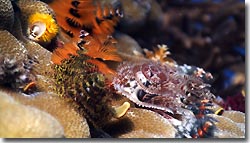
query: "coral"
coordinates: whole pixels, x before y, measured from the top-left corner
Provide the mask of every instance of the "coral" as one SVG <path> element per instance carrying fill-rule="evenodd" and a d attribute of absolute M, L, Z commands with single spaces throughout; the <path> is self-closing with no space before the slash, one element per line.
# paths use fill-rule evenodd
<path fill-rule="evenodd" d="M 223 116 L 213 115 L 215 114 L 208 116 L 212 117 L 218 121 L 215 124 L 217 128 L 217 132 L 216 130 L 215 135 L 216 136 L 220 138 L 245 138 L 245 123 L 238 123 L 225 116 L 221 115 Z M 241 120 L 242 120 L 246 117 L 244 116 L 239 116 L 238 118 Z M 226 112 L 230 112 L 232 111 L 228 111 Z M 232 113 L 235 112 L 234 110 Z"/>
<path fill-rule="evenodd" d="M 151 8 L 153 2 L 152 0 L 136 1 L 132 0 L 129 0 L 125 1 L 121 1 L 121 3 L 124 13 L 124 19 L 122 19 L 122 25 L 127 28 L 128 28 L 128 31 L 132 31 L 131 30 L 130 28 L 134 29 L 136 27 L 140 27 L 147 19 L 148 18 L 152 7 Z"/>
<path fill-rule="evenodd" d="M 64 137 L 69 138 L 89 138 L 90 136 L 89 127 L 85 118 L 78 113 L 75 109 L 75 105 L 71 102 L 67 101 L 55 94 L 45 93 L 40 93 L 37 95 L 33 97 L 25 96 L 23 96 L 17 93 L 9 91 L 6 91 L 7 93 L 22 104 L 37 108 L 38 109 L 44 111 L 48 113 L 58 120 L 58 121 L 62 126 L 64 130 Z"/>
<path fill-rule="evenodd" d="M 245 83 L 239 83 L 231 82 L 230 79 L 240 74 L 245 75 L 245 42 L 245 12 L 246 6 L 243 0 L 217 1 L 213 0 L 209 1 L 205 0 L 192 1 L 174 0 L 167 1 L 161 0 L 157 0 L 156 3 L 158 3 L 163 13 L 157 12 L 157 15 L 163 20 L 153 24 L 152 21 L 147 19 L 143 21 L 144 26 L 140 27 L 131 24 L 130 28 L 126 27 L 129 20 L 120 21 L 124 26 L 118 29 L 126 34 L 128 34 L 138 42 L 141 47 L 151 50 L 157 44 L 167 44 L 172 58 L 180 64 L 194 65 L 198 67 L 202 67 L 205 71 L 209 71 L 215 77 L 211 83 L 212 87 L 214 87 L 214 95 L 220 95 L 224 100 L 226 96 L 231 96 L 224 92 L 232 93 L 232 91 L 239 91 L 242 89 L 237 89 L 236 86 L 244 87 Z M 224 71 L 227 70 L 232 70 L 233 72 L 228 75 Z M 127 10 L 132 3 L 127 1 L 123 1 L 128 3 Z M 150 4 L 152 10 L 153 9 L 157 8 Z M 126 11 L 124 11 L 124 17 L 126 17 Z M 136 17 L 136 14 L 129 14 Z M 128 13 L 133 12 L 131 9 Z M 142 1 L 137 1 L 133 3 L 140 2 Z M 127 5 L 123 5 L 124 8 Z"/>
<path fill-rule="evenodd" d="M 238 93 L 238 94 L 231 96 L 227 96 L 226 100 L 225 98 L 224 108 L 231 110 L 235 110 L 243 112 L 245 112 L 245 97 L 241 94 L 243 93 Z"/>
<path fill-rule="evenodd" d="M 1 55 L 4 55 L 6 58 L 13 59 L 17 62 L 21 62 L 27 60 L 28 58 L 27 53 L 28 55 L 28 51 L 25 48 L 20 41 L 18 41 L 12 34 L 5 30 L 1 30 L 0 32 L 1 36 L 0 38 L 1 42 L 0 49 Z M 13 45 L 15 46 L 12 46 Z"/>
<path fill-rule="evenodd" d="M 185 68 L 174 63 L 168 63 L 164 60 L 160 63 L 154 60 L 149 61 L 142 60 L 137 62 L 125 62 L 118 67 L 117 74 L 113 80 L 112 85 L 119 94 L 123 95 L 140 107 L 142 108 L 146 108 L 158 113 L 170 121 L 174 125 L 178 132 L 175 137 L 184 138 L 199 138 L 214 137 L 214 131 L 216 128 L 215 124 L 216 120 L 211 117 L 208 117 L 207 114 L 220 114 L 223 112 L 223 108 L 215 107 L 212 103 L 215 97 L 208 88 L 210 86 L 202 81 L 201 76 L 207 72 L 200 74 L 195 74 L 195 70 L 189 74 Z M 159 51 L 155 54 L 165 55 L 167 51 L 163 50 L 162 52 Z"/>
<path fill-rule="evenodd" d="M 245 138 L 245 104 L 245 72 L 244 67 L 245 63 L 244 4 L 238 0 L 222 1 L 186 1 L 176 0 L 172 1 L 152 0 L 41 0 L 0 0 L 0 7 L 0 79 L 1 90 L 5 88 L 8 95 L 0 92 L 1 103 L 0 135 L 11 137 L 48 137 L 87 138 L 91 137 L 142 138 Z M 16 103 L 11 97 L 21 103 Z M 228 111 L 232 109 L 240 111 Z M 212 84 L 211 92 L 209 88 Z"/>
<path fill-rule="evenodd" d="M 0 103 L 1 101 L 0 108 L 0 136 L 4 138 L 11 138 L 15 137 L 16 138 L 54 138 L 63 137 L 64 133 L 63 129 L 59 122 L 53 117 L 47 113 L 32 107 L 26 106 L 23 105 L 19 103 L 7 94 L 1 91 L 0 94 Z"/>
<path fill-rule="evenodd" d="M 16 90 L 20 90 L 20 88 L 22 92 L 29 92 L 31 85 L 35 85 L 38 90 L 43 90 L 48 89 L 47 83 L 52 83 L 48 77 L 48 76 L 51 71 L 50 65 L 51 65 L 50 59 L 51 53 L 38 44 L 28 39 L 27 40 L 28 35 L 27 30 L 29 25 L 28 18 L 33 14 L 40 12 L 46 12 L 51 11 L 46 4 L 39 1 L 29 0 L 14 2 L 8 5 L 8 2 L 4 3 L 1 3 L 1 6 L 11 7 L 7 13 L 1 13 L 1 17 L 5 18 L 10 24 L 2 28 L 10 31 L 1 31 L 1 34 L 6 36 L 2 36 L 1 45 L 1 53 L 5 57 L 1 57 L 2 63 L 4 59 L 5 61 L 2 67 L 5 70 L 0 72 L 5 74 L 5 76 L 3 79 L 8 79 L 6 76 L 12 75 L 14 81 L 11 82 L 11 87 Z M 15 72 L 17 73 L 9 73 L 8 68 Z M 6 14 L 11 15 L 11 16 L 6 16 Z M 12 26 L 9 29 L 8 26 Z M 6 66 L 10 66 L 7 68 L 6 70 Z M 34 82 L 36 84 L 30 84 Z M 5 17 L 10 17 L 8 19 Z M 13 63 L 8 63 L 11 61 Z"/>
<path fill-rule="evenodd" d="M 2 20 L 0 24 L 0 30 L 6 29 L 4 30 L 10 30 L 12 28 L 14 20 L 14 10 L 13 8 L 10 0 L 1 0 L 0 3 L 0 19 Z"/>
<path fill-rule="evenodd" d="M 174 138 L 175 136 L 176 130 L 168 120 L 156 113 L 152 111 L 144 109 L 134 108 L 130 108 L 126 115 L 125 115 L 119 120 L 108 127 L 106 129 L 107 132 L 115 137 L 122 138 Z"/>
<path fill-rule="evenodd" d="M 245 114 L 241 112 L 237 111 L 229 110 L 227 110 L 223 112 L 222 116 L 226 117 L 237 123 L 245 123 Z"/>
<path fill-rule="evenodd" d="M 176 127 L 178 131 L 178 132 L 176 135 L 176 137 L 181 138 L 208 138 L 215 137 L 214 132 L 215 132 L 217 128 L 215 124 L 218 121 L 213 118 L 207 115 L 211 114 L 215 114 L 214 113 L 209 107 L 213 107 L 213 103 L 212 105 L 211 101 L 204 101 L 203 99 L 203 101 L 187 105 L 187 108 L 185 109 L 191 110 L 188 112 L 187 110 L 183 110 L 182 115 L 183 116 L 181 122 L 181 124 L 177 124 Z M 191 111 L 192 113 L 189 112 Z"/>
<path fill-rule="evenodd" d="M 27 49 L 25 49 L 25 48 L 21 42 L 20 42 L 6 30 L 2 30 L 4 31 L 0 31 L 0 64 L 1 62 L 0 71 L 0 79 L 1 85 L 8 85 L 15 89 L 22 90 L 23 86 L 27 84 L 34 79 L 34 77 L 30 72 L 31 65 L 29 64 L 28 53 Z"/>

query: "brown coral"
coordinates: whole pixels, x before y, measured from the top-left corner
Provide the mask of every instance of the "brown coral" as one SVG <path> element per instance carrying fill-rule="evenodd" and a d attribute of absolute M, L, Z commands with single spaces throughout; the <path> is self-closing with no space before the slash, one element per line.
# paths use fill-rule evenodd
<path fill-rule="evenodd" d="M 233 121 L 237 118 L 235 117 L 230 116 L 230 114 L 240 114 L 240 116 L 238 116 L 236 121 L 244 121 L 245 117 L 244 115 L 240 113 L 236 113 L 235 111 L 224 111 L 226 112 L 225 116 L 219 116 L 214 114 L 212 115 L 208 115 L 216 119 L 218 122 L 215 123 L 217 129 L 219 129 L 215 132 L 215 136 L 219 137 L 220 138 L 245 138 L 245 123 L 240 123 Z M 231 117 L 233 119 L 230 119 Z M 230 118 L 228 118 L 229 116 Z"/>
<path fill-rule="evenodd" d="M 16 101 L 11 97 L 7 94 L 1 91 L 0 94 L 1 101 L 0 108 L 0 136 L 6 138 L 11 138 L 15 137 L 20 138 L 50 138 L 63 137 L 64 132 L 62 127 L 58 121 L 53 117 L 47 113 L 32 107 L 22 105 Z"/>
<path fill-rule="evenodd" d="M 34 77 L 29 71 L 30 66 L 28 62 L 29 62 L 28 57 L 28 52 L 27 50 L 20 41 L 19 41 L 12 35 L 8 32 L 8 31 L 4 30 L 0 32 L 0 41 L 1 39 L 0 46 L 0 64 L 1 62 L 0 71 L 0 79 L 1 85 L 8 85 L 15 89 L 19 89 L 18 90 L 22 89 L 22 86 L 30 82 Z"/>
<path fill-rule="evenodd" d="M 62 98 L 55 94 L 43 93 L 41 93 L 33 97 L 22 96 L 22 95 L 12 92 L 8 91 L 12 97 L 13 97 L 21 103 L 25 105 L 29 105 L 30 106 L 35 107 L 46 112 L 50 114 L 59 121 L 62 126 L 64 130 L 64 136 L 67 138 L 86 138 L 90 137 L 90 134 L 88 125 L 84 117 L 79 114 L 75 109 L 75 107 L 74 103 L 68 101 Z"/>
<path fill-rule="evenodd" d="M 0 17 L 1 21 L 0 26 L 0 30 L 7 29 L 5 30 L 10 30 L 12 28 L 14 20 L 14 10 L 13 8 L 10 0 L 1 0 L 0 3 Z"/>
<path fill-rule="evenodd" d="M 50 59 L 51 53 L 38 44 L 27 39 L 27 35 L 28 21 L 28 17 L 32 14 L 39 11 L 40 12 L 50 11 L 51 12 L 46 4 L 42 2 L 33 0 L 23 0 L 25 1 L 13 2 L 13 6 L 11 5 L 7 5 L 7 3 L 1 3 L 1 7 L 5 4 L 5 6 L 15 7 L 15 11 L 8 11 L 8 13 L 12 13 L 13 21 L 12 18 L 7 19 L 11 24 L 11 30 L 6 27 L 2 27 L 10 31 L 1 31 L 2 36 L 1 48 L 0 53 L 5 56 L 1 57 L 2 61 L 5 57 L 5 63 L 2 64 L 2 66 L 9 66 L 13 68 L 12 70 L 17 72 L 12 79 L 17 80 L 11 83 L 12 88 L 17 89 L 27 89 L 30 83 L 36 81 L 36 85 L 39 90 L 43 90 L 48 89 L 46 83 L 52 83 L 47 76 L 50 71 L 50 66 L 51 64 Z M 6 17 L 5 13 L 1 13 L 1 17 Z M 8 61 L 13 61 L 12 65 L 8 65 Z M 9 72 L 6 68 L 3 72 Z M 27 5 L 28 2 L 32 5 Z M 8 79 L 5 76 L 4 79 Z M 22 79 L 18 78 L 22 76 Z M 37 6 L 42 8 L 37 8 Z"/>
<path fill-rule="evenodd" d="M 175 136 L 176 131 L 175 129 L 169 121 L 160 115 L 152 111 L 144 109 L 134 108 L 130 108 L 126 115 L 119 120 L 119 121 L 115 122 L 107 127 L 106 126 L 106 131 L 112 135 L 112 136 L 120 138 L 174 138 Z"/>
<path fill-rule="evenodd" d="M 222 116 L 226 117 L 237 123 L 245 123 L 245 114 L 241 112 L 237 111 L 235 111 L 231 110 L 233 111 L 227 110 L 223 112 Z"/>

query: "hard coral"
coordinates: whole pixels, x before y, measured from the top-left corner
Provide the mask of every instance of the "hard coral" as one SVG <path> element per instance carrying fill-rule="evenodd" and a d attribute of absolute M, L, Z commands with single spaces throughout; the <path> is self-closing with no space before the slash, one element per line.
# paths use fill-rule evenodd
<path fill-rule="evenodd" d="M 126 115 L 116 122 L 106 127 L 105 131 L 106 131 L 111 135 L 114 137 L 123 138 L 174 138 L 176 133 L 176 130 L 169 121 L 157 113 L 154 112 L 146 109 L 134 108 L 130 108 L 127 113 Z"/>
<path fill-rule="evenodd" d="M 19 103 L 6 93 L 1 91 L 0 94 L 0 117 L 1 115 L 0 122 L 0 137 L 7 138 L 54 138 L 63 137 L 64 133 L 63 129 L 59 122 L 53 117 L 47 113 L 37 109 L 33 107 L 26 106 Z"/>
<path fill-rule="evenodd" d="M 228 118 L 237 123 L 245 123 L 245 114 L 239 111 L 229 110 L 227 110 L 221 115 Z"/>
<path fill-rule="evenodd" d="M 149 110 L 144 109 L 132 108 L 131 108 L 125 117 L 128 117 L 131 121 L 133 124 L 133 128 L 134 134 L 133 132 L 121 135 L 120 137 L 129 137 L 129 136 L 133 138 L 143 137 L 150 138 L 173 138 L 175 135 L 176 131 L 175 129 L 169 121 L 156 113 L 153 112 Z M 144 135 L 142 134 L 136 134 L 136 132 L 140 132 L 141 131 L 147 134 Z"/>
<path fill-rule="evenodd" d="M 54 117 L 62 126 L 64 130 L 64 137 L 69 138 L 88 138 L 90 137 L 90 133 L 88 124 L 86 120 L 79 112 L 75 110 L 75 104 L 71 102 L 62 98 L 55 94 L 47 93 L 39 93 L 38 95 L 31 97 L 27 96 L 23 96 L 17 93 L 9 91 L 5 91 L 11 96 L 22 104 L 37 108 L 48 113 Z"/>
<path fill-rule="evenodd" d="M 12 28 L 14 20 L 14 10 L 13 8 L 10 0 L 1 0 L 0 3 L 0 17 L 1 21 L 0 26 L 0 30 L 7 29 L 5 30 L 10 30 Z"/>
<path fill-rule="evenodd" d="M 170 51 L 169 53 L 168 48 L 166 45 L 157 45 L 157 48 L 154 48 L 154 52 L 150 51 L 146 49 L 144 49 L 145 55 L 148 59 L 150 59 L 154 61 L 158 61 L 162 63 L 172 64 L 173 65 L 177 63 L 172 59 L 167 56 L 170 55 Z"/>
<path fill-rule="evenodd" d="M 245 123 L 239 123 L 234 121 L 227 117 L 222 115 L 223 116 L 213 115 L 208 115 L 210 116 L 217 120 L 218 122 L 215 123 L 216 126 L 218 130 L 215 132 L 215 136 L 218 136 L 220 138 L 245 138 Z M 238 119 L 243 120 L 244 120 L 245 116 L 239 116 Z M 232 113 L 233 114 L 235 111 L 232 112 Z M 232 111 L 227 111 L 230 112 Z"/>
<path fill-rule="evenodd" d="M 5 62 L 12 61 L 17 63 L 12 63 L 13 68 L 19 68 L 19 70 L 23 76 L 21 76 L 21 79 L 17 77 L 21 75 L 18 73 L 13 76 L 16 80 L 21 81 L 21 85 L 17 85 L 12 89 L 17 89 L 22 88 L 26 90 L 22 92 L 26 92 L 34 81 L 38 81 L 39 85 L 38 84 L 39 89 L 44 89 L 48 86 L 44 86 L 45 82 L 48 82 L 49 80 L 47 76 L 50 68 L 50 59 L 51 53 L 38 44 L 33 42 L 27 38 L 28 20 L 29 16 L 37 12 L 42 12 L 51 11 L 45 3 L 39 1 L 31 0 L 25 0 L 16 2 L 12 2 L 9 6 L 7 0 L 4 2 L 6 3 L 1 3 L 1 6 L 6 6 L 11 7 L 6 13 L 1 13 L 1 17 L 5 18 L 9 17 L 8 21 L 10 24 L 1 28 L 5 29 L 10 31 L 6 32 L 7 31 L 1 31 L 1 34 L 6 34 L 7 37 L 1 36 L 3 39 L 1 43 L 2 47 L 1 46 L 1 51 L 8 60 Z M 13 81 L 15 82 L 10 83 L 14 85 L 16 84 L 20 84 L 20 82 Z M 8 14 L 13 16 L 6 16 L 7 12 Z M 11 43 L 15 48 L 8 44 Z M 20 58 L 22 61 L 16 60 Z M 7 68 L 4 72 L 8 72 Z M 8 28 L 9 25 L 12 28 Z M 11 59 L 9 56 L 7 55 L 11 55 Z M 25 70 L 26 74 L 23 74 Z M 30 75 L 33 75 L 31 79 Z M 22 68 L 24 70 L 20 70 Z M 40 8 L 35 7 L 41 7 Z M 12 70 L 15 71 L 17 70 Z"/>
<path fill-rule="evenodd" d="M 28 56 L 28 52 L 20 41 L 19 41 L 12 35 L 7 31 L 5 29 L 4 31 L 0 31 L 0 55 L 1 53 L 0 60 L 1 65 L 0 68 L 0 84 L 10 86 L 14 89 L 22 90 L 23 86 L 33 80 L 34 80 L 34 75 L 31 74 L 30 71 L 31 66 L 29 62 Z"/>

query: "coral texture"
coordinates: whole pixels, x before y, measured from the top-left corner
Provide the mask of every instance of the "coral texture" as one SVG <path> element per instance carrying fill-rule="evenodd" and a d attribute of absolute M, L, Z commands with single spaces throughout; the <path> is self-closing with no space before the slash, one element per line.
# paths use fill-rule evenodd
<path fill-rule="evenodd" d="M 1 21 L 0 26 L 0 30 L 7 29 L 5 30 L 10 30 L 12 27 L 14 20 L 14 10 L 13 8 L 10 0 L 1 0 L 0 3 L 0 17 Z"/>
<path fill-rule="evenodd" d="M 145 109 L 131 108 L 124 117 L 124 118 L 128 118 L 130 120 L 133 127 L 133 130 L 129 132 L 123 134 L 117 137 L 122 138 L 174 138 L 175 136 L 176 130 L 168 120 L 158 114 L 153 112 L 154 111 L 147 110 Z"/>
<path fill-rule="evenodd" d="M 75 106 L 72 102 L 67 101 L 55 94 L 45 93 L 40 93 L 34 97 L 24 96 L 20 94 L 8 91 L 7 91 L 11 96 L 22 104 L 31 106 L 46 112 L 48 113 L 58 120 L 62 126 L 64 130 L 64 137 L 69 138 L 86 138 L 90 137 L 89 127 L 85 118 L 78 113 L 75 109 L 76 104 Z"/>
<path fill-rule="evenodd" d="M 63 137 L 64 133 L 63 128 L 57 120 L 53 117 L 47 113 L 32 107 L 22 105 L 16 101 L 11 97 L 7 94 L 1 91 L 0 94 L 1 101 L 0 108 L 0 135 L 1 137 L 10 138 L 54 138 Z"/>
<path fill-rule="evenodd" d="M 240 123 L 236 122 L 231 119 L 227 117 L 222 115 L 223 116 L 213 115 L 209 115 L 214 118 L 219 122 L 216 122 L 215 124 L 218 130 L 215 132 L 215 136 L 216 136 L 220 138 L 245 138 L 245 123 Z M 244 120 L 245 118 L 245 116 L 241 116 L 243 115 L 237 117 L 239 121 L 240 120 Z M 227 114 L 235 114 L 235 111 L 227 111 L 226 115 Z M 238 112 L 238 114 L 242 114 L 240 113 Z"/>
<path fill-rule="evenodd" d="M 50 82 L 50 80 L 46 77 L 51 70 L 50 69 L 51 62 L 50 61 L 51 53 L 38 44 L 27 39 L 28 17 L 36 12 L 49 11 L 47 4 L 43 3 L 44 2 L 30 0 L 24 1 L 20 1 L 17 3 L 14 2 L 9 5 L 7 1 L 2 2 L 1 6 L 11 7 L 9 11 L 5 13 L 0 13 L 2 17 L 9 17 L 5 14 L 10 13 L 7 15 L 12 15 L 13 19 L 11 18 L 5 20 L 11 23 L 7 26 L 3 26 L 2 28 L 10 31 L 1 30 L 1 39 L 2 37 L 1 44 L 1 51 L 0 49 L 1 54 L 6 55 L 3 57 L 1 57 L 1 61 L 2 65 L 1 70 L 2 75 L 1 76 L 2 83 L 8 79 L 7 77 L 12 76 L 14 81 L 6 83 L 5 84 L 9 85 L 15 90 L 20 90 L 26 93 L 29 88 L 30 83 L 37 81 L 37 86 L 39 90 L 48 89 L 44 82 Z M 9 71 L 10 70 L 17 73 L 10 73 Z M 34 4 L 38 4 L 37 8 L 33 3 Z M 14 8 L 14 11 L 10 10 Z M 8 26 L 12 26 L 9 29 Z"/>
<path fill-rule="evenodd" d="M 28 57 L 28 52 L 20 41 L 19 41 L 12 35 L 7 31 L 5 30 L 1 31 L 0 29 L 0 64 L 1 62 L 0 71 L 0 79 L 1 85 L 7 85 L 9 84 L 12 88 L 17 89 L 22 89 L 22 85 L 24 85 L 31 81 L 33 76 L 30 73 L 30 67 Z"/>
<path fill-rule="evenodd" d="M 114 120 L 114 121 L 108 124 L 103 128 L 105 132 L 109 134 L 111 136 L 117 138 L 174 138 L 177 131 L 170 121 L 157 113 L 154 112 L 146 109 L 137 108 L 131 107 L 123 117 L 118 120 Z"/>

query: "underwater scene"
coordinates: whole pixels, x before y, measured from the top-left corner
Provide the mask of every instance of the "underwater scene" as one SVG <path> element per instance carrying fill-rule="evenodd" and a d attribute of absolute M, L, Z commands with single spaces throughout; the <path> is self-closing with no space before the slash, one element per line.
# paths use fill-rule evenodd
<path fill-rule="evenodd" d="M 0 138 L 7 138 L 166 138 L 245 138 L 245 112 L 246 84 L 245 61 L 245 1 L 241 0 L 0 0 L 0 122 Z"/>

